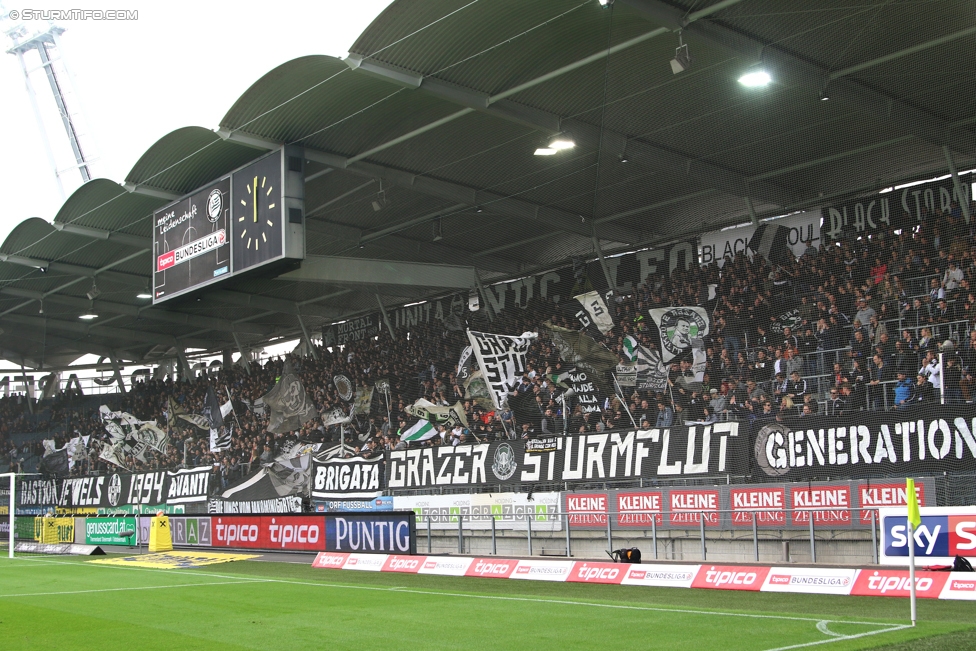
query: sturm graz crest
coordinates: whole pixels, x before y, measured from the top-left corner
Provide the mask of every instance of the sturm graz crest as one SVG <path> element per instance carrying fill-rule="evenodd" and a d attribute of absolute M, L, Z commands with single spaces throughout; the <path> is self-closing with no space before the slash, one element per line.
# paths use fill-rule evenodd
<path fill-rule="evenodd" d="M 513 448 L 507 443 L 501 443 L 496 449 L 494 453 L 492 465 L 492 470 L 498 480 L 505 481 L 512 477 L 517 469 L 517 465 Z"/>
<path fill-rule="evenodd" d="M 700 313 L 696 309 L 679 307 L 670 309 L 662 315 L 659 325 L 659 333 L 662 346 L 673 356 L 680 355 L 690 348 L 694 347 L 696 342 L 707 332 L 707 323 Z"/>
<path fill-rule="evenodd" d="M 111 506 L 118 506 L 122 491 L 121 482 L 121 477 L 117 474 L 113 474 L 110 480 L 108 488 L 108 501 Z"/>
<path fill-rule="evenodd" d="M 781 476 L 787 473 L 791 470 L 786 460 L 785 446 L 789 438 L 789 429 L 782 424 L 772 423 L 761 428 L 757 435 L 754 450 L 757 463 L 766 475 L 774 477 Z"/>

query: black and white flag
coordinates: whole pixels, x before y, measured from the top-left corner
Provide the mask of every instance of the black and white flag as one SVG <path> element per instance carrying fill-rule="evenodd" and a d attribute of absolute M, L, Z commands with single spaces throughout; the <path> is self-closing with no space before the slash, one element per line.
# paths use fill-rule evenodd
<path fill-rule="evenodd" d="M 269 423 L 267 431 L 273 433 L 285 433 L 300 429 L 303 424 L 319 415 L 312 401 L 307 395 L 303 386 L 290 361 L 286 360 L 282 374 L 277 384 L 262 398 L 264 403 L 270 411 Z"/>
<path fill-rule="evenodd" d="M 334 425 L 342 425 L 351 422 L 352 417 L 340 408 L 336 408 L 322 415 L 323 426 L 328 427 Z"/>
<path fill-rule="evenodd" d="M 790 229 L 785 226 L 764 223 L 759 225 L 749 243 L 749 248 L 761 255 L 773 265 L 785 266 L 795 261 L 789 242 Z"/>
<path fill-rule="evenodd" d="M 655 350 L 650 350 L 643 346 L 639 346 L 636 350 L 637 356 L 636 365 L 636 376 L 635 381 L 637 389 L 648 391 L 664 391 L 667 387 L 669 368 L 662 362 L 660 353 Z"/>
<path fill-rule="evenodd" d="M 516 387 L 526 368 L 526 353 L 533 340 L 539 335 L 533 332 L 526 332 L 519 336 L 511 336 L 479 332 L 468 330 L 467 334 L 476 360 L 490 391 L 494 409 L 503 409 L 507 406 L 508 396 Z"/>
<path fill-rule="evenodd" d="M 460 424 L 464 427 L 468 427 L 467 417 L 460 400 L 453 406 L 447 406 L 437 405 L 421 398 L 406 408 L 407 413 L 418 418 L 429 421 L 437 425 L 443 424 L 450 428 Z"/>
<path fill-rule="evenodd" d="M 669 363 L 672 359 L 686 355 L 694 349 L 704 349 L 704 338 L 709 332 L 709 317 L 707 311 L 700 307 L 674 307 L 670 308 L 658 308 L 649 310 L 650 315 L 654 322 L 661 342 L 662 359 L 663 363 Z"/>
<path fill-rule="evenodd" d="M 231 445 L 232 437 L 231 429 L 222 427 L 218 429 L 214 428 L 210 429 L 210 451 L 213 452 L 229 449 Z"/>
<path fill-rule="evenodd" d="M 340 398 L 345 401 L 348 402 L 352 400 L 354 393 L 353 384 L 346 375 L 336 375 L 333 379 L 334 384 Z"/>
<path fill-rule="evenodd" d="M 164 454 L 166 453 L 169 442 L 169 436 L 153 422 L 146 422 L 135 433 L 135 437 L 139 440 L 145 443 L 150 447 Z"/>
<path fill-rule="evenodd" d="M 617 355 L 608 350 L 604 345 L 585 333 L 556 326 L 546 321 L 544 326 L 563 361 L 586 373 L 590 381 L 595 382 L 606 394 L 613 393 L 607 378 L 607 372 L 613 370 L 619 361 Z"/>
<path fill-rule="evenodd" d="M 574 298 L 579 304 L 580 308 L 575 315 L 584 328 L 595 327 L 601 334 L 605 335 L 615 326 L 609 310 L 601 294 L 597 290 L 574 296 Z"/>
<path fill-rule="evenodd" d="M 208 418 L 209 426 L 211 430 L 224 426 L 224 415 L 219 401 L 214 391 L 212 386 L 208 384 L 207 395 L 204 410 L 204 415 Z"/>

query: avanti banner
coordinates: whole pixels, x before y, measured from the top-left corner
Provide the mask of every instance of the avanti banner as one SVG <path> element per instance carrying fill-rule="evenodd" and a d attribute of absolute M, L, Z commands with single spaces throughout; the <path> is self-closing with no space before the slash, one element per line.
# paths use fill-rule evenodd
<path fill-rule="evenodd" d="M 121 509 L 128 506 L 186 504 L 206 501 L 209 493 L 212 468 L 208 466 L 172 471 L 163 471 L 129 474 L 116 474 L 67 479 L 26 481 L 19 485 L 17 501 L 20 506 L 93 507 L 108 509 Z"/>

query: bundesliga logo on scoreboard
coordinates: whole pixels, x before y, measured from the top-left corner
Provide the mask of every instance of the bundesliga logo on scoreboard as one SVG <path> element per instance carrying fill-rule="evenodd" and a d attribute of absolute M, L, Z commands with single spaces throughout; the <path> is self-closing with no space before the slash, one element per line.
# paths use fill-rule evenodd
<path fill-rule="evenodd" d="M 226 231 L 222 229 L 189 243 L 177 249 L 158 256 L 157 263 L 157 271 L 162 271 L 180 264 L 188 260 L 213 250 L 225 244 L 226 240 Z"/>

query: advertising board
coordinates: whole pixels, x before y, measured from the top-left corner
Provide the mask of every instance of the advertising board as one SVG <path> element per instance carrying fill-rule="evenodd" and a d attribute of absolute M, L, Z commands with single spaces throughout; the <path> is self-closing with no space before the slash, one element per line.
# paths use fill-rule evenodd
<path fill-rule="evenodd" d="M 976 560 L 976 506 L 964 507 L 944 507 L 920 508 L 921 523 L 914 533 L 916 563 L 920 565 L 951 565 L 957 555 Z M 907 566 L 909 537 L 906 508 L 887 508 L 880 511 L 881 517 L 880 564 Z"/>
<path fill-rule="evenodd" d="M 325 550 L 337 552 L 416 554 L 415 513 L 394 511 L 385 513 L 356 513 L 342 514 L 330 513 L 325 515 Z M 320 516 L 314 519 L 321 522 Z"/>
<path fill-rule="evenodd" d="M 324 519 L 320 516 L 215 516 L 210 518 L 212 547 L 313 551 L 324 550 Z"/>
<path fill-rule="evenodd" d="M 120 518 L 116 517 L 86 518 L 85 523 L 85 544 L 92 545 L 136 545 L 136 519 L 129 517 Z"/>

